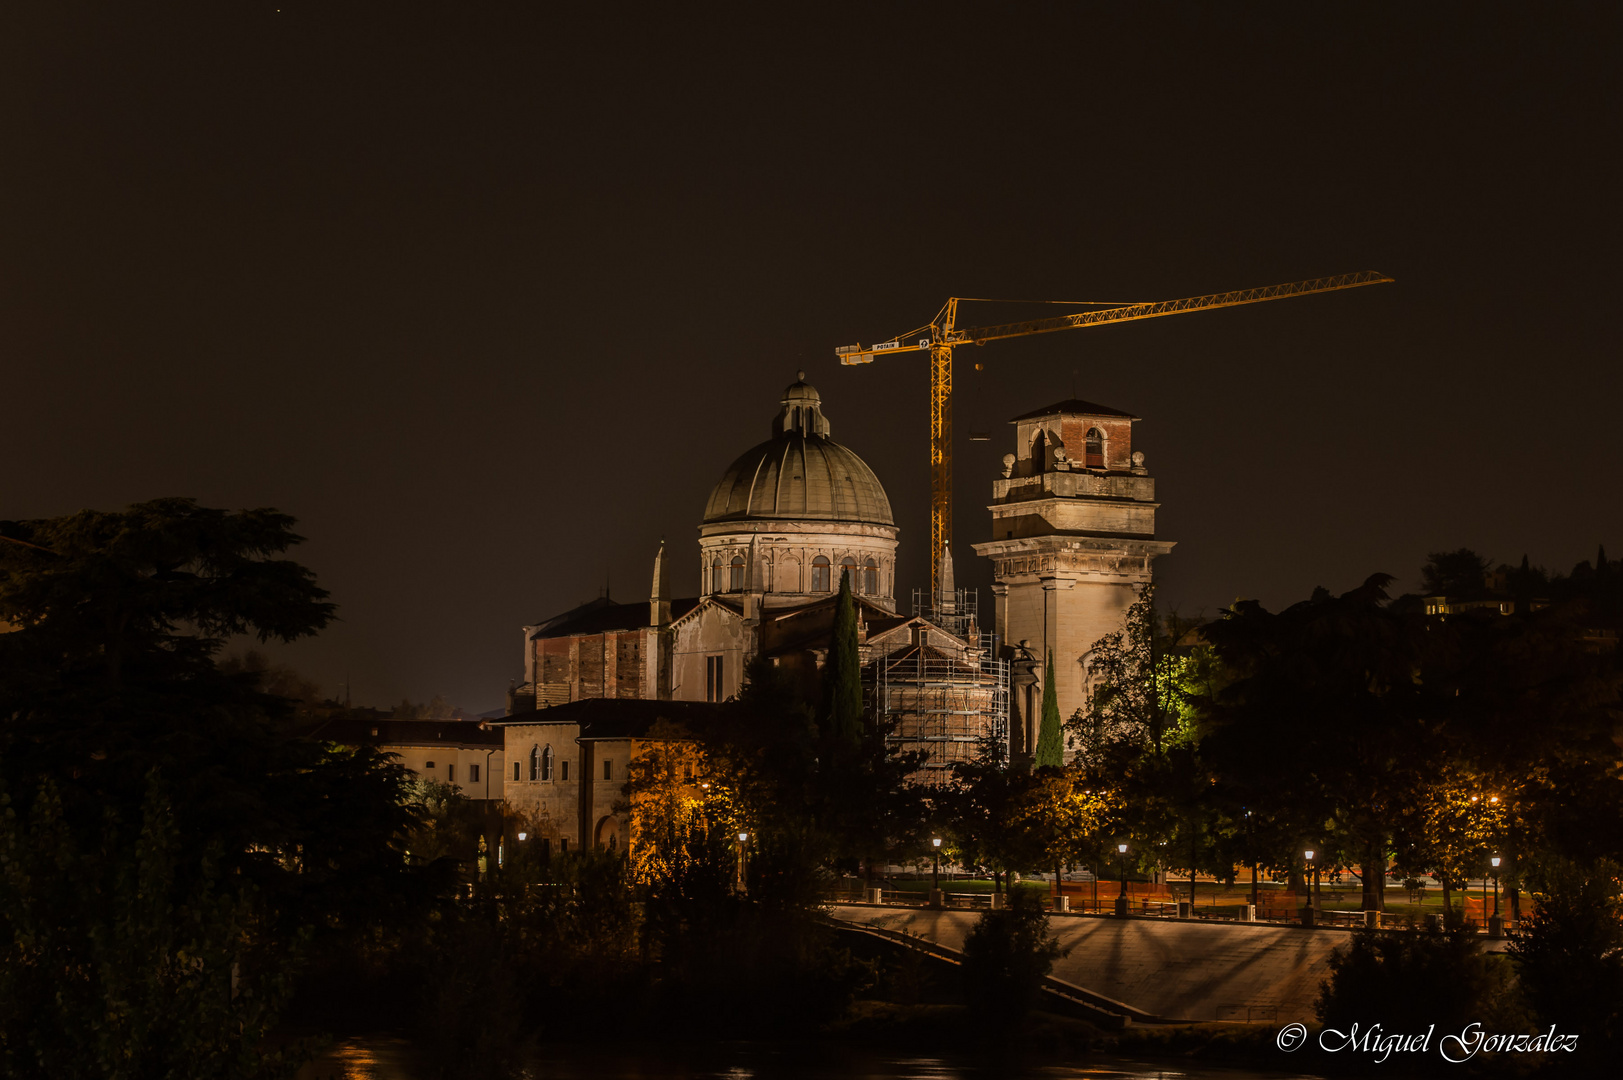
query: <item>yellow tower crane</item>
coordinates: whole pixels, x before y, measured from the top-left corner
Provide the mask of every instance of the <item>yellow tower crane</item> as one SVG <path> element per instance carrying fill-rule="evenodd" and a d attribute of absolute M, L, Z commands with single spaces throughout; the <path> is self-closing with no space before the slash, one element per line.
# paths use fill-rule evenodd
<path fill-rule="evenodd" d="M 1179 299 L 1102 308 L 1063 316 L 963 329 L 956 325 L 960 297 L 950 298 L 929 324 L 877 344 L 838 347 L 835 352 L 842 365 L 867 364 L 880 357 L 903 352 L 929 351 L 931 363 L 930 403 L 931 411 L 931 594 L 938 593 L 941 555 L 950 538 L 952 518 L 952 424 L 953 350 L 960 345 L 983 345 L 991 341 L 1057 331 L 1133 321 L 1340 290 L 1393 281 L 1375 270 Z"/>

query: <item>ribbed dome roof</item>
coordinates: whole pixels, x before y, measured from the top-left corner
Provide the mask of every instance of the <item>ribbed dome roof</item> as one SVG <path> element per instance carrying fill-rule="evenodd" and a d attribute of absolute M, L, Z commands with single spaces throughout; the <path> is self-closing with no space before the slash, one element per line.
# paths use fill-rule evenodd
<path fill-rule="evenodd" d="M 704 523 L 752 519 L 848 521 L 891 526 L 894 522 L 889 501 L 874 472 L 853 452 L 828 438 L 829 426 L 821 411 L 819 394 L 802 379 L 786 388 L 772 438 L 741 455 L 729 468 L 713 490 L 704 515 Z"/>

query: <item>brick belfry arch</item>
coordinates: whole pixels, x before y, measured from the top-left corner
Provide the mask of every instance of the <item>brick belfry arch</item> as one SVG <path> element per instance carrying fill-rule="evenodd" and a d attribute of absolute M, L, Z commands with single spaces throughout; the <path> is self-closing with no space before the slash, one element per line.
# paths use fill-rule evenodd
<path fill-rule="evenodd" d="M 1154 482 L 1144 466 L 1144 455 L 1132 449 L 1132 426 L 1137 416 L 1081 400 L 1068 400 L 1016 418 L 1016 453 L 1005 455 L 1003 478 L 995 481 L 991 510 L 992 540 L 972 545 L 977 553 L 993 560 L 996 629 L 1008 658 L 1024 651 L 1036 660 L 1039 700 L 1042 662 L 1053 651 L 1060 716 L 1065 719 L 1086 703 L 1086 655 L 1098 639 L 1123 627 L 1126 611 L 1152 577 L 1152 560 L 1172 550 L 1174 542 L 1155 539 Z M 1031 754 L 1037 726 L 1022 705 L 1020 723 L 1011 724 L 1011 750 L 1016 756 Z M 1103 447 L 1097 458 L 1080 453 L 1091 441 Z M 1066 456 L 1073 447 L 1080 461 Z"/>

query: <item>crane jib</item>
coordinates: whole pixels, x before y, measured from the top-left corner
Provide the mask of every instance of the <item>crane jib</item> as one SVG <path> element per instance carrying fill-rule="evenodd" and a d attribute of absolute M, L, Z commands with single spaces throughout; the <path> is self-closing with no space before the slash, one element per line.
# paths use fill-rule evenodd
<path fill-rule="evenodd" d="M 1119 323 L 1332 291 L 1393 281 L 1389 276 L 1372 270 L 1276 285 L 1166 301 L 1119 306 L 1058 317 L 972 328 L 956 327 L 958 298 L 950 298 L 929 326 L 933 337 L 920 339 L 917 346 L 903 343 L 901 335 L 887 342 L 865 348 L 859 345 L 836 348 L 836 354 L 843 365 L 873 363 L 877 354 L 925 351 L 931 352 L 931 554 L 932 595 L 939 587 L 940 558 L 950 539 L 952 527 L 952 442 L 951 438 L 952 350 L 956 346 L 1081 327 Z"/>

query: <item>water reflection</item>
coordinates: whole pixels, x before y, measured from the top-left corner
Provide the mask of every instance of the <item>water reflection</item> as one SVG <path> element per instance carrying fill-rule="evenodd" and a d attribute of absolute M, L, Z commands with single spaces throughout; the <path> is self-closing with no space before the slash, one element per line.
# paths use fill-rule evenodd
<path fill-rule="evenodd" d="M 733 1043 L 693 1045 L 626 1045 L 598 1050 L 588 1046 L 554 1046 L 531 1061 L 525 1080 L 849 1080 L 977 1080 L 995 1077 L 1001 1080 L 1315 1080 L 1302 1074 L 1263 1072 L 1090 1057 L 1071 1065 L 1024 1066 L 997 1058 L 932 1057 L 826 1044 Z M 398 1038 L 375 1036 L 346 1040 L 300 1071 L 297 1080 L 420 1080 L 408 1042 Z"/>

